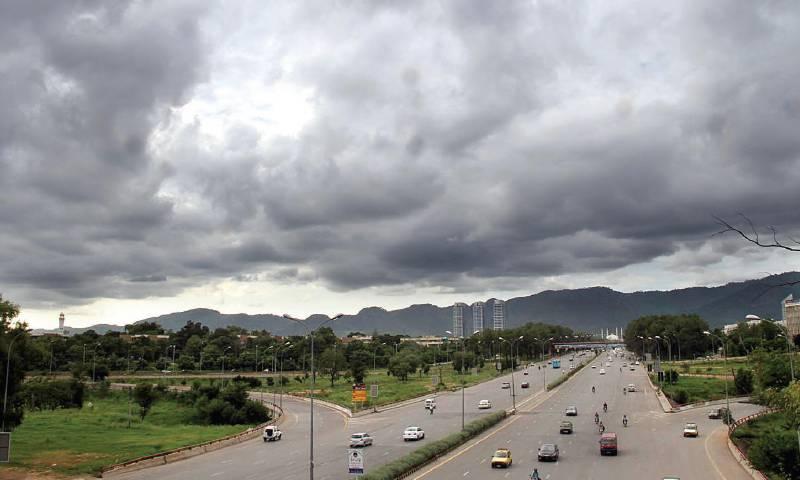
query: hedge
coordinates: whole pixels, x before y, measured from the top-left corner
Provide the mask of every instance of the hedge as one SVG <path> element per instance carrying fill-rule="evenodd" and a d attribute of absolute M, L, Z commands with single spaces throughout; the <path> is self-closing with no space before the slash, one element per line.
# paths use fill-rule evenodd
<path fill-rule="evenodd" d="M 501 411 L 486 416 L 467 424 L 464 430 L 447 436 L 415 450 L 409 454 L 386 464 L 363 476 L 361 480 L 392 480 L 400 478 L 406 474 L 445 454 L 503 420 L 506 416 L 506 411 Z"/>
<path fill-rule="evenodd" d="M 594 360 L 597 356 L 596 354 L 593 358 L 580 364 L 574 369 L 568 370 L 566 374 L 561 376 L 557 379 L 547 385 L 547 389 L 551 390 L 556 387 L 563 383 L 569 378 Z"/>

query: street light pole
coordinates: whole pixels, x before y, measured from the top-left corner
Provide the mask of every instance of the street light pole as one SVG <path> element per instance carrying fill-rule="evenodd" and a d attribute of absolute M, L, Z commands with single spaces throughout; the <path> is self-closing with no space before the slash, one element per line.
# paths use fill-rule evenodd
<path fill-rule="evenodd" d="M 225 355 L 228 350 L 232 348 L 231 347 L 230 345 L 223 350 L 221 362 L 221 378 L 223 382 L 223 386 L 225 383 L 224 375 L 225 371 L 224 365 L 225 361 Z"/>
<path fill-rule="evenodd" d="M 512 358 L 511 372 L 512 386 L 512 413 L 515 414 L 516 412 L 515 384 L 514 377 L 514 366 L 515 360 L 513 357 L 513 348 L 515 343 L 523 339 L 525 336 L 521 336 L 516 339 L 512 341 L 508 341 L 502 337 L 498 337 L 498 339 L 508 344 L 511 350 Z"/>
<path fill-rule="evenodd" d="M 310 480 L 314 480 L 314 401 L 315 379 L 314 354 L 314 338 L 318 329 L 325 325 L 342 317 L 344 314 L 337 314 L 318 325 L 316 329 L 310 329 L 303 320 L 284 314 L 283 318 L 293 321 L 303 326 L 311 339 L 311 353 L 310 366 L 312 374 L 312 387 L 310 397 L 310 439 L 309 468 Z"/>
<path fill-rule="evenodd" d="M 710 331 L 704 331 L 703 333 L 712 337 L 719 339 L 721 343 L 723 348 L 724 360 L 726 375 L 724 379 L 725 390 L 726 400 L 726 407 L 727 411 L 726 416 L 726 424 L 728 424 L 730 429 L 730 423 L 729 421 L 731 417 L 728 391 L 727 364 L 727 349 L 724 340 L 716 335 L 712 334 Z M 713 340 L 712 342 L 712 348 L 713 346 Z"/>

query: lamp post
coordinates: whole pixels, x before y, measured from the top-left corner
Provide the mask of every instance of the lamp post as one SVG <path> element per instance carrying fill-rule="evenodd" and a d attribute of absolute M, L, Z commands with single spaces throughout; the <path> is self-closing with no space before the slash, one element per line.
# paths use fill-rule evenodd
<path fill-rule="evenodd" d="M 498 339 L 508 344 L 511 350 L 512 354 L 511 378 L 512 380 L 512 413 L 515 414 L 516 412 L 515 390 L 514 371 L 514 363 L 515 361 L 513 357 L 513 348 L 515 343 L 523 339 L 525 336 L 521 336 L 511 341 L 507 340 L 502 337 L 498 337 Z"/>
<path fill-rule="evenodd" d="M 168 353 L 170 348 L 172 349 L 172 369 L 174 372 L 175 368 L 175 359 L 176 345 L 173 344 L 168 346 L 167 351 Z"/>
<path fill-rule="evenodd" d="M 94 384 L 95 380 L 95 374 L 96 368 L 95 370 L 96 364 L 96 348 L 101 345 L 100 343 L 96 343 L 93 348 L 92 369 L 92 381 Z"/>
<path fill-rule="evenodd" d="M 221 363 L 221 375 L 223 383 L 224 386 L 225 382 L 224 377 L 225 370 L 224 366 L 225 362 L 225 356 L 226 352 L 232 348 L 231 346 L 228 346 L 223 349 Z"/>
<path fill-rule="evenodd" d="M 310 329 L 303 320 L 284 313 L 283 318 L 297 323 L 305 328 L 307 333 L 311 339 L 311 353 L 310 366 L 312 374 L 312 387 L 310 397 L 310 436 L 309 469 L 310 479 L 314 480 L 314 399 L 315 379 L 314 356 L 314 337 L 318 329 L 327 324 L 341 318 L 344 314 L 337 314 L 318 325 L 316 329 Z"/>
<path fill-rule="evenodd" d="M 729 420 L 730 418 L 730 408 L 728 392 L 727 363 L 727 349 L 724 340 L 718 336 L 713 334 L 709 331 L 703 331 L 704 334 L 720 340 L 723 348 L 724 361 L 726 373 L 726 377 L 724 379 L 725 390 L 726 400 L 726 406 L 727 412 L 725 422 L 730 426 Z M 712 342 L 712 349 L 713 347 L 713 340 Z"/>
<path fill-rule="evenodd" d="M 545 345 L 549 342 L 553 340 L 553 337 L 544 340 L 540 340 L 536 337 L 534 337 L 534 340 L 541 343 L 542 347 L 542 361 L 544 361 L 544 351 Z M 546 391 L 546 376 L 547 368 L 545 363 L 543 366 L 543 391 Z"/>
<path fill-rule="evenodd" d="M 283 375 L 283 364 L 284 352 L 283 348 L 286 347 L 287 350 L 292 347 L 292 343 L 288 341 L 278 348 L 280 352 L 281 357 L 280 358 L 280 372 L 279 376 L 280 390 L 280 401 L 279 399 L 280 408 L 282 408 L 282 400 L 284 388 Z"/>
<path fill-rule="evenodd" d="M 0 431 L 5 432 L 5 425 L 7 402 L 8 387 L 10 371 L 10 363 L 12 352 L 13 345 L 16 339 L 20 337 L 24 332 L 20 332 L 12 338 L 9 344 L 7 352 L 6 365 L 6 369 L 4 391 L 3 410 L 2 427 L 0 427 Z"/>
<path fill-rule="evenodd" d="M 462 344 L 461 374 L 462 392 L 462 430 L 466 429 L 465 428 L 465 376 L 466 362 L 465 364 L 466 356 L 466 346 L 465 337 L 462 335 L 460 339 Z M 451 331 L 445 331 L 448 335 L 453 335 Z M 473 334 L 478 333 L 477 329 Z"/>

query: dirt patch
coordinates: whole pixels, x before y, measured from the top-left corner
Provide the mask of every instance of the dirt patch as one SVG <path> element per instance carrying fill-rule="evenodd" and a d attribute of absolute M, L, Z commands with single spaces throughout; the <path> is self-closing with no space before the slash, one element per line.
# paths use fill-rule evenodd
<path fill-rule="evenodd" d="M 68 476 L 51 473 L 33 472 L 21 469 L 4 467 L 0 469 L 0 475 L 3 480 L 87 480 L 94 479 L 94 477 L 88 476 Z"/>
<path fill-rule="evenodd" d="M 50 469 L 54 467 L 66 468 L 78 465 L 89 461 L 107 458 L 109 455 L 94 453 L 76 453 L 65 450 L 51 450 L 40 453 L 41 455 L 32 457 L 27 463 L 35 469 Z"/>

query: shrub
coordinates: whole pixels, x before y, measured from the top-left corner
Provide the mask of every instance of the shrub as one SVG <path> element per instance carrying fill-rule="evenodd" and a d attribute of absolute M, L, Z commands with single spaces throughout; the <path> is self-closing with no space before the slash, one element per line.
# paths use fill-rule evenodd
<path fill-rule="evenodd" d="M 735 380 L 735 389 L 738 394 L 749 394 L 753 392 L 753 374 L 751 370 L 742 368 L 738 368 Z"/>
<path fill-rule="evenodd" d="M 41 379 L 35 379 L 24 384 L 19 395 L 27 409 L 36 410 L 63 408 L 81 408 L 83 404 L 83 400 L 85 391 L 85 385 L 77 379 L 48 381 Z"/>
<path fill-rule="evenodd" d="M 793 479 L 800 479 L 800 453 L 794 432 L 776 431 L 768 431 L 754 442 L 748 452 L 749 459 L 759 470 L 772 471 L 781 474 L 784 478 Z"/>
<path fill-rule="evenodd" d="M 223 389 L 218 386 L 208 386 L 194 387 L 190 392 L 186 392 L 181 398 L 183 402 L 195 406 L 191 419 L 194 423 L 220 425 L 228 424 L 232 425 L 260 423 L 269 420 L 269 412 L 262 404 L 248 399 L 247 385 L 239 382 L 233 382 Z"/>
<path fill-rule="evenodd" d="M 687 363 L 685 363 L 681 365 L 681 368 L 684 373 L 689 373 L 690 371 L 690 365 Z"/>
<path fill-rule="evenodd" d="M 681 404 L 685 404 L 689 401 L 689 396 L 688 392 L 684 389 L 677 389 L 673 395 L 673 399 L 676 403 Z"/>
<path fill-rule="evenodd" d="M 669 369 L 671 370 L 666 370 L 664 373 L 664 380 L 670 383 L 677 383 L 677 382 L 679 378 L 679 373 L 675 370 Z"/>
<path fill-rule="evenodd" d="M 238 375 L 232 380 L 235 382 L 242 383 L 252 388 L 256 388 L 261 386 L 262 382 L 258 378 L 252 377 L 245 377 Z"/>
<path fill-rule="evenodd" d="M 140 408 L 139 414 L 141 419 L 143 420 L 157 399 L 157 395 L 151 384 L 138 384 L 135 388 L 133 394 L 136 402 Z"/>
<path fill-rule="evenodd" d="M 271 387 L 274 386 L 275 383 L 273 378 L 272 377 L 268 377 L 266 378 L 267 386 Z"/>

